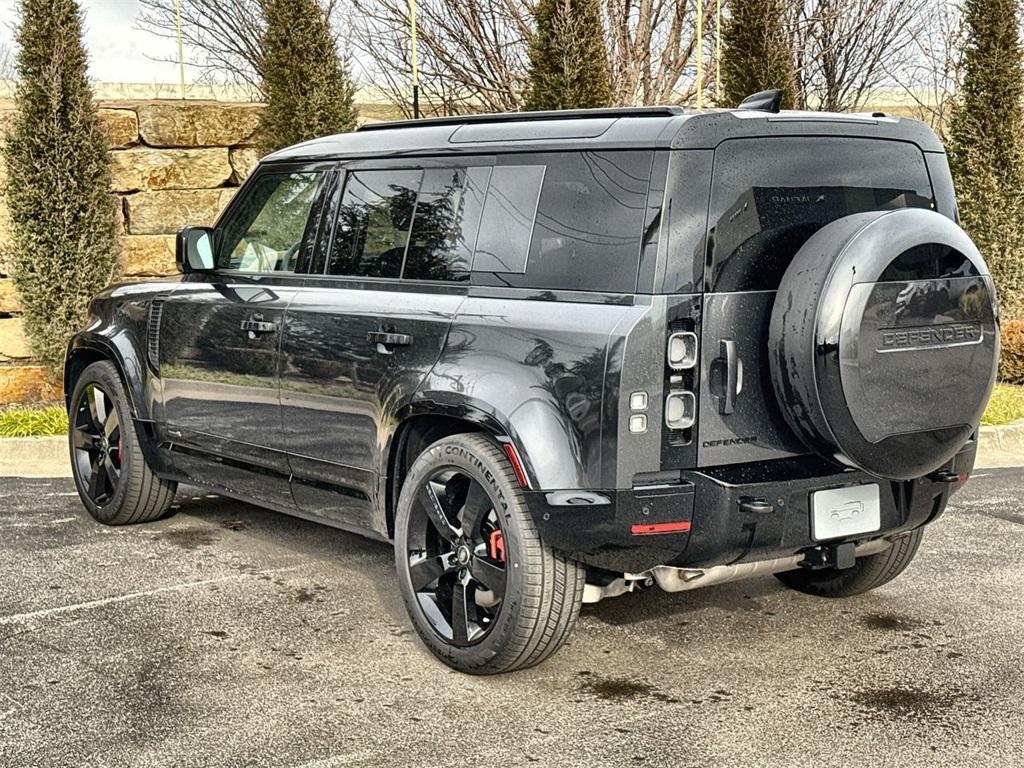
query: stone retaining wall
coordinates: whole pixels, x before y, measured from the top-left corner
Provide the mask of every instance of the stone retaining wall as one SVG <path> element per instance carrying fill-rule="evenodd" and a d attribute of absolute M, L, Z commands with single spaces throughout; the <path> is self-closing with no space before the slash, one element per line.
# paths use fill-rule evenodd
<path fill-rule="evenodd" d="M 110 145 L 112 193 L 117 197 L 122 258 L 119 272 L 127 278 L 168 274 L 174 272 L 174 235 L 182 226 L 211 224 L 258 161 L 258 151 L 252 146 L 261 106 L 247 103 L 157 101 L 132 103 L 102 103 L 99 115 Z M 4 253 L 11 239 L 4 192 L 7 181 L 0 161 L 0 407 L 11 402 L 36 402 L 60 398 L 59 388 L 46 381 L 41 368 L 32 364 L 20 317 L 20 303 L 9 276 Z M 6 135 L 15 119 L 13 110 L 0 110 L 0 142 Z"/>

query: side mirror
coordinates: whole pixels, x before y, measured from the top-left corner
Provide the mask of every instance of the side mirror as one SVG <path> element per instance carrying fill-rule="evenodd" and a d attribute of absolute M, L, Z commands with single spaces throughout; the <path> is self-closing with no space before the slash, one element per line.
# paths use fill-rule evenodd
<path fill-rule="evenodd" d="M 178 233 L 176 241 L 176 259 L 178 270 L 183 273 L 200 272 L 213 270 L 215 266 L 213 243 L 213 230 L 203 227 L 187 227 Z"/>

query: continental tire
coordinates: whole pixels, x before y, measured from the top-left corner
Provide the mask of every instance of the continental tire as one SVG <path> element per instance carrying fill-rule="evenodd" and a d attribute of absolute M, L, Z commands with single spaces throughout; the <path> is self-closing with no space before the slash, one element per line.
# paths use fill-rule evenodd
<path fill-rule="evenodd" d="M 69 418 L 69 447 L 74 480 L 84 506 L 97 521 L 107 525 L 122 525 L 154 521 L 167 515 L 176 491 L 177 483 L 160 479 L 147 464 L 139 443 L 123 385 L 116 369 L 111 362 L 103 361 L 88 366 L 77 380 L 72 394 Z"/>
<path fill-rule="evenodd" d="M 579 615 L 586 573 L 581 565 L 549 549 L 538 535 L 513 469 L 497 442 L 480 434 L 451 436 L 431 445 L 415 460 L 403 485 L 396 514 L 396 564 L 400 589 L 413 625 L 423 642 L 436 657 L 456 670 L 479 675 L 500 673 L 530 667 L 543 661 L 566 642 Z"/>

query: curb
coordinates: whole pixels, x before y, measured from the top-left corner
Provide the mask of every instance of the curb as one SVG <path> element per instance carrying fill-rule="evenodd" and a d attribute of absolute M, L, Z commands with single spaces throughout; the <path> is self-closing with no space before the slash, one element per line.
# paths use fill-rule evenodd
<path fill-rule="evenodd" d="M 64 436 L 46 437 L 0 438 L 0 476 L 10 476 L 38 478 L 72 477 L 68 451 L 68 438 Z"/>
<path fill-rule="evenodd" d="M 980 426 L 978 437 L 978 450 L 975 463 L 975 468 L 988 468 L 1024 466 L 1024 419 L 1010 424 L 997 426 Z"/>
<path fill-rule="evenodd" d="M 67 438 L 63 436 L 50 437 L 0 438 L 0 477 L 7 476 L 38 478 L 71 477 L 71 471 L 68 455 Z M 975 469 L 1024 466 L 1024 420 L 1010 424 L 998 426 L 984 426 L 979 429 L 977 454 Z"/>

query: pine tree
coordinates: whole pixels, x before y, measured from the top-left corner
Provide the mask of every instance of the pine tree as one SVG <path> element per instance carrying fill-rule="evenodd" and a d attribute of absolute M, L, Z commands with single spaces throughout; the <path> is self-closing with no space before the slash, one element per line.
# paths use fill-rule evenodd
<path fill-rule="evenodd" d="M 724 27 L 722 37 L 722 106 L 735 107 L 747 96 L 768 89 L 779 89 L 783 92 L 782 109 L 792 108 L 795 102 L 795 66 L 791 42 L 785 27 L 785 0 L 731 0 L 731 16 Z"/>
<path fill-rule="evenodd" d="M 90 298 L 110 281 L 118 256 L 114 199 L 110 193 L 110 174 L 106 139 L 99 125 L 97 111 L 87 77 L 87 57 L 81 40 L 82 16 L 76 0 L 21 0 L 20 9 L 17 103 L 18 112 L 3 153 L 8 173 L 7 196 L 12 228 L 11 272 L 23 306 L 25 328 L 35 358 L 56 372 L 63 363 L 67 340 L 83 323 Z"/>
<path fill-rule="evenodd" d="M 963 80 L 961 93 L 950 122 L 949 135 L 950 162 L 956 184 L 962 225 L 978 246 L 993 275 L 1004 315 L 1024 317 L 1024 69 L 1019 32 L 1020 13 L 1017 0 L 966 0 L 963 9 L 967 32 L 967 43 L 963 55 Z"/>
<path fill-rule="evenodd" d="M 265 0 L 264 9 L 266 24 L 260 73 L 267 106 L 262 116 L 260 133 L 262 150 L 268 152 L 310 139 L 352 130 L 356 125 L 357 111 L 354 105 L 355 87 L 346 64 L 340 60 L 326 15 L 316 0 Z"/>
<path fill-rule="evenodd" d="M 607 107 L 614 102 L 604 32 L 597 0 L 538 0 L 535 10 L 536 29 L 530 45 L 529 90 L 525 105 L 528 110 L 550 110 Z"/>

